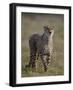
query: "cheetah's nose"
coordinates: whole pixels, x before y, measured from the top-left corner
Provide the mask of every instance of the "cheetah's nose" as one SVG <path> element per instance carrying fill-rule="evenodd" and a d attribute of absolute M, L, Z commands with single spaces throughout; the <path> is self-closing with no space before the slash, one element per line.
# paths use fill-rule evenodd
<path fill-rule="evenodd" d="M 52 33 L 50 32 L 49 32 L 50 34 Z"/>

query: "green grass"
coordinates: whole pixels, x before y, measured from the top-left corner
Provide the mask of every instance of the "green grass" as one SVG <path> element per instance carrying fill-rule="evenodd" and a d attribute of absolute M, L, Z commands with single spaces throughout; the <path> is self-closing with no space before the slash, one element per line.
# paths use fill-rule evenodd
<path fill-rule="evenodd" d="M 47 15 L 43 14 L 30 14 L 22 13 L 22 29 L 21 27 L 22 32 L 21 35 L 22 33 L 21 37 L 22 35 L 21 39 L 22 37 L 21 44 L 21 48 L 22 50 L 21 57 L 22 55 L 21 59 L 22 57 L 21 61 L 22 59 L 21 76 L 24 77 L 39 76 L 53 76 L 60 75 L 64 75 L 64 16 L 62 15 L 57 15 L 47 14 L 49 15 L 45 14 Z M 30 55 L 29 46 L 29 37 L 34 33 L 38 33 L 42 34 L 43 32 L 43 26 L 45 25 L 54 25 L 55 27 L 55 33 L 53 38 L 54 40 L 54 48 L 52 57 L 50 65 L 48 67 L 48 71 L 46 72 L 44 72 L 44 70 L 42 62 L 40 58 L 38 59 L 40 60 L 36 60 L 36 68 L 34 69 L 29 68 L 25 68 L 25 65 L 29 63 L 29 58 L 30 60 L 29 55 L 30 57 L 29 53 Z"/>

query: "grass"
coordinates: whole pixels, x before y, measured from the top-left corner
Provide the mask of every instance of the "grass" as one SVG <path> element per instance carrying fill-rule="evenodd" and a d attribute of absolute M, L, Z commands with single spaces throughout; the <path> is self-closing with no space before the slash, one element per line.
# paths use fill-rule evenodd
<path fill-rule="evenodd" d="M 63 15 L 43 14 L 32 14 L 22 13 L 22 29 L 21 27 L 22 32 L 21 39 L 22 37 L 21 47 L 22 51 L 21 56 L 22 54 L 22 58 L 21 61 L 22 59 L 21 75 L 22 77 L 41 76 L 51 76 L 64 75 L 64 17 Z M 48 67 L 48 71 L 46 72 L 44 72 L 44 70 L 42 62 L 40 58 L 38 59 L 40 60 L 36 60 L 36 68 L 34 69 L 29 68 L 25 68 L 25 65 L 29 63 L 29 58 L 30 60 L 29 55 L 30 54 L 29 47 L 29 37 L 34 33 L 38 33 L 42 34 L 43 32 L 43 26 L 45 26 L 46 25 L 54 25 L 55 27 L 55 33 L 53 38 L 54 40 L 54 48 L 52 57 L 50 65 Z"/>

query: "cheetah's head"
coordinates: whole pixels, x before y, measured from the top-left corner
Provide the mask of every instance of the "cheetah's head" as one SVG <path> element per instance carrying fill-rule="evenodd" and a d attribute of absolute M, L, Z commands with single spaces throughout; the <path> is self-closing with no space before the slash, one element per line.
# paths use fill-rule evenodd
<path fill-rule="evenodd" d="M 54 34 L 54 26 L 50 27 L 51 26 L 44 26 L 44 33 L 48 36 L 53 36 Z"/>

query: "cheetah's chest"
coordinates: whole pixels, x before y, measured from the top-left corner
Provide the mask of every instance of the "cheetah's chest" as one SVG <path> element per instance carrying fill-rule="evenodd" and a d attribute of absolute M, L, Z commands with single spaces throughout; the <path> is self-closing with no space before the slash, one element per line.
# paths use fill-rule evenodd
<path fill-rule="evenodd" d="M 44 52 L 48 53 L 48 52 L 52 51 L 53 47 L 53 42 L 51 41 L 49 41 L 47 45 L 46 43 L 44 46 Z"/>

